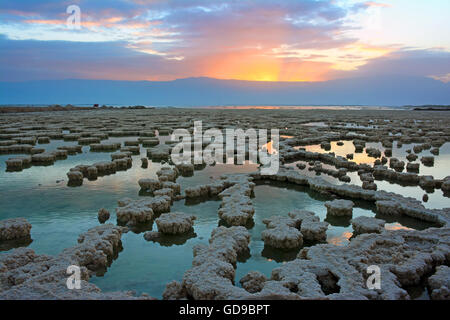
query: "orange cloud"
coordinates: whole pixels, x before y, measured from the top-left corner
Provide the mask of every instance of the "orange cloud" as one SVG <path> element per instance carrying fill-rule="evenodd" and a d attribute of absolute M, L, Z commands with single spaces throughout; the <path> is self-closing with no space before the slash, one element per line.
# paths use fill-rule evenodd
<path fill-rule="evenodd" d="M 393 7 L 389 4 L 381 3 L 370 1 L 369 2 L 365 2 L 365 5 L 369 7 Z"/>
<path fill-rule="evenodd" d="M 281 59 L 270 55 L 266 55 L 256 49 L 254 50 L 245 50 L 200 57 L 196 59 L 201 71 L 199 75 L 222 79 L 231 79 L 257 81 L 320 81 L 325 80 L 329 67 L 328 63 L 302 61 L 298 59 Z"/>

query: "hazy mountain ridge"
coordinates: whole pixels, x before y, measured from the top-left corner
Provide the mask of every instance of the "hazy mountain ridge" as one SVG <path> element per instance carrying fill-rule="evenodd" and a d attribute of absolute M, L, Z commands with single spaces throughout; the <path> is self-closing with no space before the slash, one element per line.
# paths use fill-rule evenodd
<path fill-rule="evenodd" d="M 18 82 L 0 82 L 0 104 L 101 104 L 128 105 L 139 104 L 157 106 L 210 106 L 233 105 L 388 105 L 392 106 L 401 105 L 450 104 L 450 83 L 444 83 L 430 78 L 390 76 L 386 77 L 331 80 L 324 82 L 262 82 L 235 80 L 223 80 L 208 78 L 189 78 L 170 81 L 125 81 L 103 80 L 49 80 Z"/>

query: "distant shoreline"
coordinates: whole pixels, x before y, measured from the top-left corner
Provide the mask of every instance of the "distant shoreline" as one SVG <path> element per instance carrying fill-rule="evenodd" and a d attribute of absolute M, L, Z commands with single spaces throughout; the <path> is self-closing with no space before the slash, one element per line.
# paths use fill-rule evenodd
<path fill-rule="evenodd" d="M 114 105 L 108 106 L 104 105 L 102 106 L 96 105 L 92 106 L 68 105 L 64 106 L 60 105 L 0 105 L 0 114 L 11 113 L 51 112 L 102 110 L 120 110 L 127 109 L 132 110 L 155 109 L 213 109 L 242 110 L 386 110 L 431 111 L 450 111 L 450 106 L 438 105 L 429 105 L 415 106 L 411 105 L 405 106 L 393 106 L 341 105 L 293 105 L 289 106 L 259 105 L 242 105 L 220 106 L 145 106 L 141 105 L 131 106 L 124 106 Z"/>
<path fill-rule="evenodd" d="M 414 109 L 412 110 L 421 111 L 450 111 L 450 105 L 445 106 L 437 105 L 427 105 L 423 106 L 412 106 L 410 107 Z"/>
<path fill-rule="evenodd" d="M 105 106 L 95 106 L 89 107 L 85 106 L 65 105 L 67 106 L 55 105 L 31 105 L 27 106 L 15 105 L 0 105 L 0 114 L 5 113 L 21 113 L 44 112 L 59 112 L 76 111 L 99 110 L 127 109 L 154 109 L 154 107 L 136 106 L 123 107 Z"/>
<path fill-rule="evenodd" d="M 104 105 L 100 106 L 68 105 L 64 106 L 60 105 L 0 105 L 0 113 L 22 113 L 56 111 L 75 111 L 98 110 L 132 109 L 153 109 L 157 108 L 166 109 L 219 109 L 242 110 L 248 110 L 252 109 L 259 110 L 272 110 L 276 109 L 287 110 L 362 110 L 366 109 L 375 110 L 401 110 L 403 107 L 387 106 L 367 106 L 345 105 L 293 105 L 289 106 L 263 105 L 241 105 L 219 106 L 137 106 L 120 106 L 116 105 L 108 106 Z"/>

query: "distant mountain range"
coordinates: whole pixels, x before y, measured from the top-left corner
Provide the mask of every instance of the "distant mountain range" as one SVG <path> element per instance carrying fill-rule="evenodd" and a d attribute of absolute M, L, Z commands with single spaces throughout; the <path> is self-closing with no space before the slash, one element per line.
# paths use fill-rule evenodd
<path fill-rule="evenodd" d="M 209 78 L 189 78 L 170 81 L 123 81 L 101 80 L 49 80 L 18 82 L 0 82 L 0 104 L 64 104 L 85 105 L 89 104 L 114 105 L 181 106 L 185 107 L 202 106 L 257 105 L 369 105 L 391 106 L 435 104 L 446 105 L 450 104 L 450 83 L 444 83 L 430 78 L 390 76 L 390 77 L 341 79 L 322 82 L 263 82 L 232 80 L 221 80 Z"/>

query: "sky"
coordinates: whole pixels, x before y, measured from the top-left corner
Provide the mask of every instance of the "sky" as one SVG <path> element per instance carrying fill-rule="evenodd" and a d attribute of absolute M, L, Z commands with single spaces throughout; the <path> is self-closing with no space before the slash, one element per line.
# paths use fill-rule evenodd
<path fill-rule="evenodd" d="M 347 78 L 395 76 L 418 76 L 432 78 L 446 83 L 450 81 L 450 0 L 382 0 L 378 1 L 342 0 L 323 1 L 319 0 L 165 0 L 0 0 L 0 81 L 56 80 L 63 79 L 150 80 L 164 81 L 192 77 L 204 77 L 259 81 L 324 81 Z M 74 11 L 67 8 L 76 5 L 80 11 L 80 28 L 74 28 Z"/>

